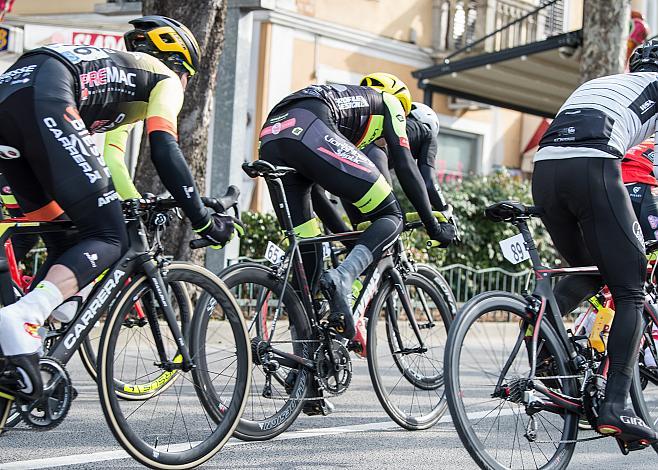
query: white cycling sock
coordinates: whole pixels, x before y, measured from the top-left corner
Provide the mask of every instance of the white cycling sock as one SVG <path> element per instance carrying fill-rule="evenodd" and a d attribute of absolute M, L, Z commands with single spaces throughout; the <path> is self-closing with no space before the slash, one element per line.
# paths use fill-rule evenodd
<path fill-rule="evenodd" d="M 0 346 L 5 356 L 10 356 L 24 354 L 30 354 L 38 351 L 42 343 L 42 339 L 37 332 L 38 328 L 58 305 L 62 303 L 63 299 L 61 292 L 52 282 L 42 281 L 30 292 L 16 302 L 0 309 Z"/>
<path fill-rule="evenodd" d="M 74 296 L 73 296 L 68 300 L 60 305 L 52 312 L 52 316 L 54 319 L 63 323 L 67 323 L 74 319 L 80 305 L 86 300 L 94 285 L 94 282 L 92 282 L 81 290 Z"/>

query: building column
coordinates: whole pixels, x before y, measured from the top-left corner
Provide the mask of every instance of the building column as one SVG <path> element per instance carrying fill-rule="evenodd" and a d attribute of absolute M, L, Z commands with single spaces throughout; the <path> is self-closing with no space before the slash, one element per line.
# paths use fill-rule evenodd
<path fill-rule="evenodd" d="M 247 144 L 246 132 L 248 115 L 247 110 L 249 89 L 253 16 L 250 8 L 244 8 L 244 0 L 230 0 L 227 11 L 224 46 L 220 59 L 217 77 L 218 84 L 214 99 L 214 118 L 209 147 L 209 156 L 207 180 L 208 194 L 213 197 L 222 196 L 230 184 L 241 187 L 242 175 L 241 165 L 245 160 Z M 221 250 L 207 250 L 206 266 L 215 273 L 226 266 L 228 260 L 238 258 L 239 241 L 237 237 Z"/>

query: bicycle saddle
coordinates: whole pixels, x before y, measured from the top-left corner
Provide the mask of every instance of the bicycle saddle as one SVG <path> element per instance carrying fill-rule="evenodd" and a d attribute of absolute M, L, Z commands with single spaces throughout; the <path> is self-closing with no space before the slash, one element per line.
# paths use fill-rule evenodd
<path fill-rule="evenodd" d="M 243 163 L 242 168 L 243 170 L 249 177 L 254 178 L 261 176 L 269 179 L 276 178 L 280 178 L 286 175 L 296 173 L 296 169 L 283 166 L 275 166 L 268 162 L 263 160 L 257 160 L 249 163 Z"/>
<path fill-rule="evenodd" d="M 527 206 L 517 201 L 501 201 L 490 206 L 485 209 L 485 216 L 490 220 L 495 222 L 508 221 L 512 221 L 516 219 L 533 217 L 541 215 L 541 209 L 534 206 Z"/>

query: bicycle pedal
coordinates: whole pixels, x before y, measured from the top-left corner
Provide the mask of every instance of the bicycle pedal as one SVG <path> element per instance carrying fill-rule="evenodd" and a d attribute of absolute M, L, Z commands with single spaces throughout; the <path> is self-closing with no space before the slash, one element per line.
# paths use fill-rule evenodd
<path fill-rule="evenodd" d="M 651 446 L 651 441 L 644 439 L 637 441 L 627 442 L 619 438 L 615 438 L 616 441 L 623 455 L 627 455 L 631 452 L 635 451 L 642 450 L 650 446 Z"/>

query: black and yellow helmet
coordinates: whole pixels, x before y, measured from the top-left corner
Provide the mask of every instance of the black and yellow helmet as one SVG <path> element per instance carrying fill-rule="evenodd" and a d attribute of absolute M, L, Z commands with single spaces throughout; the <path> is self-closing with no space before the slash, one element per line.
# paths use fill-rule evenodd
<path fill-rule="evenodd" d="M 367 86 L 375 89 L 381 92 L 386 92 L 398 98 L 402 105 L 406 115 L 408 115 L 411 109 L 412 99 L 409 90 L 404 82 L 392 74 L 381 72 L 376 72 L 363 77 L 360 82 L 360 86 Z"/>
<path fill-rule="evenodd" d="M 146 53 L 154 56 L 161 60 L 176 72 L 187 72 L 191 75 L 195 74 L 199 68 L 200 62 L 200 47 L 190 30 L 181 23 L 173 19 L 157 15 L 153 15 L 135 19 L 129 22 L 135 28 L 125 33 L 124 38 L 127 50 Z"/>

